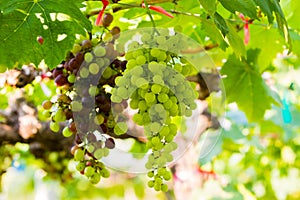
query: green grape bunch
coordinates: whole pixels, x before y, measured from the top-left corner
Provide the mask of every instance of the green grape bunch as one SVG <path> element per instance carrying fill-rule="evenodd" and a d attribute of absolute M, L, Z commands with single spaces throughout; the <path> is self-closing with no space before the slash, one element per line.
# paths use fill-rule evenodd
<path fill-rule="evenodd" d="M 192 116 L 192 112 L 197 106 L 195 102 L 197 95 L 195 89 L 184 77 L 196 72 L 191 70 L 194 67 L 184 57 L 180 55 L 180 50 L 186 48 L 185 43 L 180 41 L 183 39 L 180 34 L 172 33 L 167 29 L 160 29 L 157 34 L 150 31 L 143 31 L 139 32 L 139 36 L 133 35 L 133 39 L 126 43 L 124 49 L 126 50 L 125 57 L 127 61 L 126 69 L 123 74 L 115 79 L 116 86 L 112 89 L 111 101 L 115 103 L 120 103 L 127 100 L 131 109 L 136 111 L 132 118 L 134 123 L 144 128 L 144 134 L 147 140 L 146 145 L 149 150 L 147 160 L 144 164 L 150 179 L 148 186 L 153 188 L 157 191 L 168 191 L 167 183 L 172 177 L 170 170 L 167 168 L 168 164 L 174 160 L 172 152 L 176 150 L 178 146 L 175 140 L 179 128 L 174 119 L 179 117 L 183 118 Z"/>

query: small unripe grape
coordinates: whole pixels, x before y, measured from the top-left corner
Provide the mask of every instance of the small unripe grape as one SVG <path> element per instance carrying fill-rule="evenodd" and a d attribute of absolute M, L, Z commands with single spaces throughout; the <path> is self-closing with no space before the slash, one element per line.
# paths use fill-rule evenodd
<path fill-rule="evenodd" d="M 62 133 L 64 137 L 69 137 L 73 135 L 73 132 L 67 127 L 64 128 Z"/>
<path fill-rule="evenodd" d="M 86 54 L 85 52 L 84 59 L 87 63 L 88 63 L 92 62 L 93 58 L 93 57 L 92 53 L 88 52 Z"/>
<path fill-rule="evenodd" d="M 76 78 L 75 74 L 70 74 L 68 77 L 68 82 L 70 83 L 74 83 L 76 79 Z"/>
<path fill-rule="evenodd" d="M 81 171 L 83 171 L 85 169 L 86 165 L 84 162 L 79 162 L 78 164 L 77 162 L 76 169 L 76 170 Z"/>
<path fill-rule="evenodd" d="M 152 188 L 153 186 L 154 188 L 154 183 L 156 183 L 152 180 L 148 182 L 148 187 Z"/>
<path fill-rule="evenodd" d="M 82 110 L 83 106 L 82 108 L 82 103 L 77 101 L 72 101 L 71 103 L 71 107 L 73 112 L 77 112 L 81 110 Z"/>
<path fill-rule="evenodd" d="M 101 178 L 100 174 L 96 173 L 95 173 L 90 177 L 90 181 L 92 184 L 96 184 L 100 182 Z"/>
<path fill-rule="evenodd" d="M 95 173 L 95 169 L 91 166 L 89 166 L 85 168 L 84 171 L 85 176 L 90 177 L 94 175 Z"/>
<path fill-rule="evenodd" d="M 99 114 L 95 116 L 94 119 L 94 123 L 98 125 L 100 125 L 104 122 L 104 118 L 103 115 Z"/>
<path fill-rule="evenodd" d="M 78 148 L 78 149 L 75 150 L 74 154 L 74 158 L 76 161 L 80 161 L 84 160 L 84 155 L 85 153 L 83 149 Z"/>
<path fill-rule="evenodd" d="M 50 118 L 51 116 L 51 112 L 48 110 L 44 110 L 42 114 L 45 118 Z"/>
<path fill-rule="evenodd" d="M 106 52 L 106 49 L 102 46 L 99 45 L 95 47 L 93 53 L 96 55 L 94 56 L 101 57 L 105 56 Z"/>
<path fill-rule="evenodd" d="M 50 129 L 54 132 L 58 132 L 60 128 L 59 124 L 56 122 L 52 122 L 54 121 L 50 122 Z"/>

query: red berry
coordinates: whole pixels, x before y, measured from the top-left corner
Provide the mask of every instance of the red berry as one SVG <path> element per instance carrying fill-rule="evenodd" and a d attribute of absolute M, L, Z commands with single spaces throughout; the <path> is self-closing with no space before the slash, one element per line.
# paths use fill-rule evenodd
<path fill-rule="evenodd" d="M 44 42 L 44 38 L 42 36 L 38 36 L 37 41 L 40 42 L 38 43 L 42 45 Z"/>

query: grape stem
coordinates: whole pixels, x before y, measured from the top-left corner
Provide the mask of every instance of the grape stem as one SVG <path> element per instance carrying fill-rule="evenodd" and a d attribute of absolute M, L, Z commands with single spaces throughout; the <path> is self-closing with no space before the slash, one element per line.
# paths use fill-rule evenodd
<path fill-rule="evenodd" d="M 152 23 L 153 29 L 153 36 L 156 32 L 159 36 L 159 32 L 157 31 L 155 23 L 150 11 L 147 1 L 148 0 L 144 0 L 145 8 L 147 12 L 147 13 L 149 16 Z"/>

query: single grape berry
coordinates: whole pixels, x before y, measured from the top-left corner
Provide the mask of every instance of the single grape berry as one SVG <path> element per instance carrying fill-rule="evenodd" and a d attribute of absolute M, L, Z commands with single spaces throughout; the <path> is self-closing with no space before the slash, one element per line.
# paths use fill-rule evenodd
<path fill-rule="evenodd" d="M 62 86 L 68 83 L 67 77 L 62 74 L 61 74 L 57 76 L 54 81 L 57 86 Z"/>
<path fill-rule="evenodd" d="M 111 14 L 107 13 L 103 16 L 103 21 L 102 22 L 103 26 L 107 27 L 111 24 L 113 20 L 113 16 Z"/>
<path fill-rule="evenodd" d="M 42 104 L 42 105 L 45 110 L 49 110 L 52 106 L 52 102 L 49 100 L 45 100 Z"/>
<path fill-rule="evenodd" d="M 120 34 L 119 36 L 121 30 L 120 29 L 118 26 L 114 26 L 110 31 L 110 32 L 114 37 L 115 39 L 119 38 Z"/>
<path fill-rule="evenodd" d="M 37 40 L 41 46 L 44 42 L 44 38 L 42 36 L 38 36 Z"/>
<path fill-rule="evenodd" d="M 105 142 L 105 147 L 109 148 L 107 149 L 111 149 L 115 148 L 115 143 L 113 139 L 114 138 L 108 138 Z"/>
<path fill-rule="evenodd" d="M 83 40 L 81 44 L 82 45 L 82 49 L 85 50 L 92 48 L 92 42 L 89 40 Z"/>

